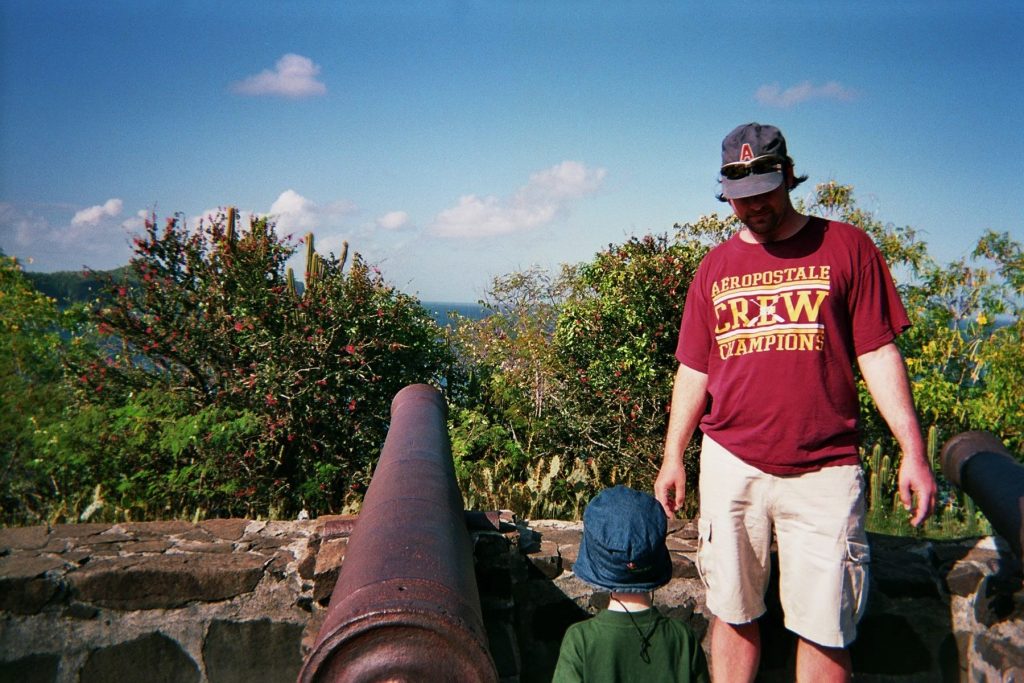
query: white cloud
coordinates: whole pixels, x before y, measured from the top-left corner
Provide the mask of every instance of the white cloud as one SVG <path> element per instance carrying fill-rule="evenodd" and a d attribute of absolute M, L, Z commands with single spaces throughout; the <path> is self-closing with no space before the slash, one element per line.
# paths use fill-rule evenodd
<path fill-rule="evenodd" d="M 123 206 L 122 200 L 115 198 L 107 200 L 103 205 L 93 206 L 76 212 L 71 222 L 74 226 L 85 225 L 98 225 L 103 219 L 115 217 L 121 213 Z"/>
<path fill-rule="evenodd" d="M 376 225 L 385 230 L 397 230 L 409 224 L 409 216 L 407 212 L 403 211 L 392 211 L 380 217 L 376 220 Z"/>
<path fill-rule="evenodd" d="M 128 218 L 121 223 L 122 228 L 131 232 L 140 232 L 144 229 L 146 221 L 152 217 L 152 212 L 145 210 L 139 210 L 134 217 Z"/>
<path fill-rule="evenodd" d="M 816 86 L 808 80 L 783 90 L 777 83 L 763 85 L 754 93 L 755 100 L 764 105 L 781 108 L 788 108 L 809 100 L 818 99 L 841 101 L 851 101 L 857 97 L 857 92 L 835 81 Z"/>
<path fill-rule="evenodd" d="M 322 69 L 309 58 L 290 53 L 284 55 L 277 62 L 273 71 L 268 69 L 233 84 L 231 89 L 238 94 L 257 96 L 275 96 L 291 98 L 302 98 L 323 95 L 327 89 L 324 83 L 316 79 Z"/>
<path fill-rule="evenodd" d="M 113 268 L 127 263 L 131 255 L 129 232 L 113 218 L 122 208 L 120 200 L 111 200 L 102 205 L 72 213 L 69 207 L 58 205 L 37 205 L 33 207 L 22 207 L 9 204 L 0 204 L 0 249 L 27 262 L 32 262 L 34 268 L 44 271 L 65 270 L 76 270 L 86 266 L 98 269 Z"/>
<path fill-rule="evenodd" d="M 490 196 L 482 197 L 472 194 L 462 196 L 456 206 L 444 210 L 437 215 L 431 228 L 433 233 L 446 237 L 482 237 L 505 234 L 534 229 L 547 224 L 566 211 L 572 202 L 599 190 L 607 174 L 604 168 L 590 168 L 577 161 L 564 161 L 557 165 L 531 175 L 528 182 L 513 195 L 506 198 Z"/>
<path fill-rule="evenodd" d="M 270 207 L 269 215 L 275 220 L 276 229 L 280 233 L 286 233 L 298 231 L 306 231 L 338 223 L 340 219 L 354 212 L 356 208 L 351 202 L 343 201 L 337 201 L 322 206 L 291 189 L 282 192 Z"/>

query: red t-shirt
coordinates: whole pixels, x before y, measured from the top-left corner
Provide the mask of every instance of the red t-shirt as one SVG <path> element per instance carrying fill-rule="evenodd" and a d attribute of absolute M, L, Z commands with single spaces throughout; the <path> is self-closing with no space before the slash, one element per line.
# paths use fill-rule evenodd
<path fill-rule="evenodd" d="M 707 374 L 712 409 L 700 422 L 702 431 L 735 455 L 765 472 L 782 475 L 811 471 L 828 465 L 857 464 L 859 406 L 853 368 L 856 357 L 889 343 L 910 324 L 884 259 L 867 234 L 852 225 L 812 217 L 802 230 L 787 240 L 765 244 L 749 244 L 736 235 L 711 251 L 699 266 L 686 298 L 676 355 L 681 364 Z"/>

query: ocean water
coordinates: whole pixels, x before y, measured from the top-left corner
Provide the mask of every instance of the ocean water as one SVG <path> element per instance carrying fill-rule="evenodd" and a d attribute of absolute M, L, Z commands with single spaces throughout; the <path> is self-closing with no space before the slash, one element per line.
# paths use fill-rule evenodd
<path fill-rule="evenodd" d="M 421 305 L 432 314 L 436 322 L 443 327 L 452 323 L 451 313 L 456 313 L 471 320 L 479 320 L 489 315 L 489 311 L 479 304 L 462 302 L 444 302 L 422 301 Z"/>

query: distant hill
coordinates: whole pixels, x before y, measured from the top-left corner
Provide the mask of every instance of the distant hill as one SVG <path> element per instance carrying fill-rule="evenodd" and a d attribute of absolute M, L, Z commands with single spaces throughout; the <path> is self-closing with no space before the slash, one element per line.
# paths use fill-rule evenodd
<path fill-rule="evenodd" d="M 127 265 L 113 270 L 86 272 L 79 271 L 41 272 L 23 272 L 37 290 L 55 299 L 61 308 L 80 302 L 93 300 L 103 294 L 102 283 L 106 277 L 110 276 L 117 282 L 132 277 Z M 452 322 L 449 312 L 455 312 L 472 320 L 479 319 L 487 315 L 487 310 L 477 304 L 454 302 L 434 302 L 422 301 L 421 305 L 431 313 L 440 326 Z M 303 283 L 297 282 L 297 288 L 301 294 Z"/>
<path fill-rule="evenodd" d="M 102 284 L 107 276 L 112 277 L 116 282 L 131 277 L 127 265 L 110 271 L 62 271 L 45 273 L 24 271 L 24 274 L 37 290 L 55 299 L 60 307 L 65 307 L 74 303 L 92 300 L 102 295 Z"/>

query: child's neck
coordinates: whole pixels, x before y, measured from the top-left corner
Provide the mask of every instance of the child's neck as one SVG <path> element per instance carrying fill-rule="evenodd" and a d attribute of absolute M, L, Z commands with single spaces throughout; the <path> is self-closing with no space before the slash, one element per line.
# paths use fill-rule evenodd
<path fill-rule="evenodd" d="M 652 605 L 651 593 L 626 593 L 612 592 L 610 597 L 608 609 L 614 611 L 634 612 L 649 609 Z"/>

